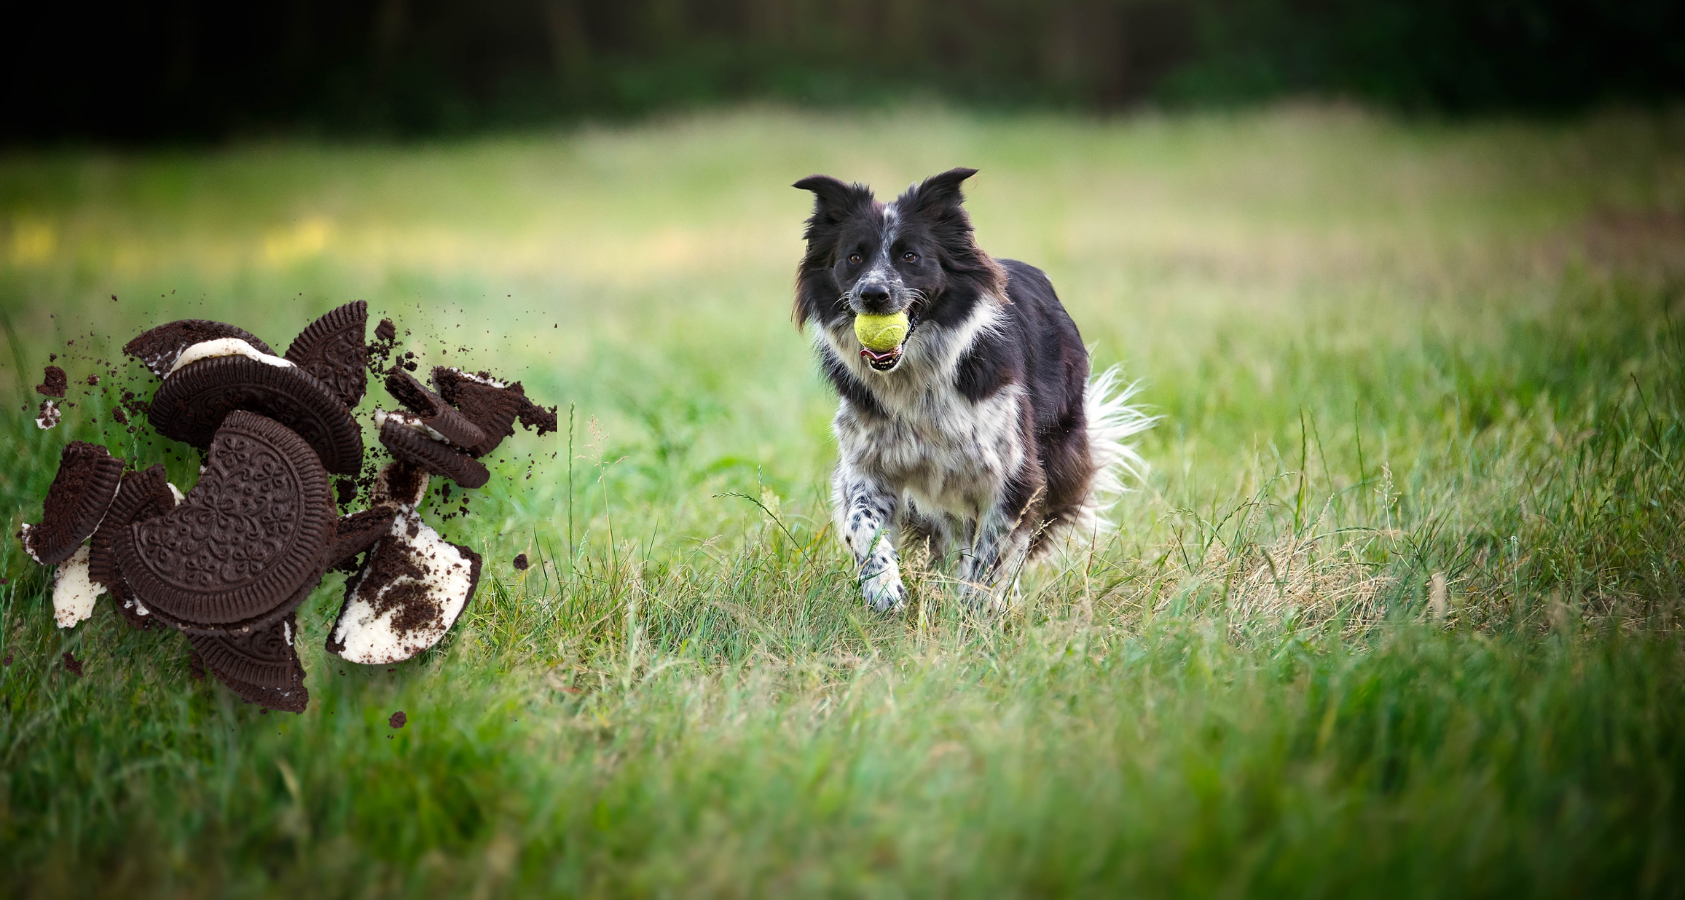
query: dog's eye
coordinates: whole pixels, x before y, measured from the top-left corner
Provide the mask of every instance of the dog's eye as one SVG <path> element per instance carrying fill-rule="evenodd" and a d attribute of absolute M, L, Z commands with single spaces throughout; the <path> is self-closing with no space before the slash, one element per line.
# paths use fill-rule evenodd
<path fill-rule="evenodd" d="M 902 254 L 902 259 L 906 262 L 911 263 L 917 261 L 919 257 L 915 252 L 907 251 Z"/>
<path fill-rule="evenodd" d="M 863 257 L 857 253 L 848 255 L 848 262 L 852 265 L 858 265 L 862 263 Z"/>

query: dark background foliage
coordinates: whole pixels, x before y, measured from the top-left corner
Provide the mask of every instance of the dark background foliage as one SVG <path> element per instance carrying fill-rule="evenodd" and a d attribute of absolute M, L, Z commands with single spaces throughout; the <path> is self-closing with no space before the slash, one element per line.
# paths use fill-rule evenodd
<path fill-rule="evenodd" d="M 407 135 L 639 114 L 661 109 L 746 99 L 853 105 L 921 93 L 969 103 L 1108 109 L 1148 102 L 1183 104 L 1233 103 L 1290 94 L 1345 96 L 1410 110 L 1556 112 L 1611 102 L 1657 102 L 1685 90 L 1685 5 L 1671 0 L 1053 0 L 488 0 L 295 0 L 268 4 L 175 0 L 151 5 L 25 4 L 8 14 L 6 52 L 1 57 L 4 139 L 17 141 L 200 139 L 267 131 Z"/>

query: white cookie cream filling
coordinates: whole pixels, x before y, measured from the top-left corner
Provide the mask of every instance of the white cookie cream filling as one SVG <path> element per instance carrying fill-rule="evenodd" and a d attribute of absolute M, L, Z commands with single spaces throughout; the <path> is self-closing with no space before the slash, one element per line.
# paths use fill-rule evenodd
<path fill-rule="evenodd" d="M 61 420 L 62 414 L 54 400 L 47 400 L 42 403 L 39 412 L 39 416 L 34 420 L 38 428 L 44 430 L 54 428 Z"/>
<path fill-rule="evenodd" d="M 432 439 L 442 442 L 449 443 L 443 435 L 424 423 L 420 417 L 404 412 L 387 412 L 377 407 L 374 414 L 374 423 L 377 429 L 382 427 L 389 420 L 422 434 Z"/>
<path fill-rule="evenodd" d="M 74 554 L 58 567 L 53 584 L 53 603 L 56 622 L 62 628 L 71 628 L 90 617 L 96 597 L 103 591 L 102 587 L 91 580 L 89 571 L 90 545 L 84 544 Z"/>
<path fill-rule="evenodd" d="M 38 564 L 43 564 L 34 550 L 34 531 L 39 527 L 25 522 L 20 529 L 20 542 L 27 555 Z"/>
<path fill-rule="evenodd" d="M 387 535 L 370 551 L 370 559 L 393 548 L 384 546 L 389 542 L 399 541 L 410 561 L 427 573 L 421 578 L 405 575 L 379 585 L 370 585 L 368 573 L 349 593 L 330 636 L 329 648 L 343 659 L 361 664 L 388 664 L 407 660 L 436 644 L 459 617 L 474 586 L 471 559 L 425 524 L 413 509 L 402 509 Z M 419 595 L 381 610 L 387 595 L 420 584 Z M 401 632 L 396 626 L 400 615 L 404 619 Z"/>
<path fill-rule="evenodd" d="M 172 483 L 166 482 L 167 486 L 174 497 L 175 504 L 179 506 L 184 501 L 184 494 Z"/>
<path fill-rule="evenodd" d="M 207 358 L 240 355 L 270 365 L 280 367 L 294 367 L 293 363 L 283 358 L 262 353 L 246 341 L 236 338 L 219 338 L 194 344 L 182 351 L 166 375 L 172 374 L 187 365 Z"/>
<path fill-rule="evenodd" d="M 458 368 L 450 367 L 448 370 L 467 380 L 501 389 L 509 387 L 506 383 L 497 380 L 492 378 L 482 377 L 478 375 L 464 371 Z"/>

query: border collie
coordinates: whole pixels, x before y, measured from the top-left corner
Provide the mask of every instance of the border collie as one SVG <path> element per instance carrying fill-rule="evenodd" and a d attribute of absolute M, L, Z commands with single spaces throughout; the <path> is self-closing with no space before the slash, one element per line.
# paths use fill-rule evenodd
<path fill-rule="evenodd" d="M 1046 550 L 1058 534 L 1093 530 L 1103 501 L 1120 488 L 1122 473 L 1138 473 L 1142 461 L 1124 441 L 1150 426 L 1113 369 L 1090 381 L 1089 353 L 1044 272 L 1024 263 L 990 258 L 976 243 L 959 185 L 977 170 L 956 167 L 913 186 L 891 203 L 878 202 L 868 187 L 816 174 L 793 185 L 815 194 L 815 208 L 805 230 L 806 252 L 798 270 L 794 314 L 798 327 L 816 324 L 814 342 L 825 374 L 841 397 L 833 425 L 841 456 L 833 477 L 833 513 L 837 530 L 857 562 L 863 598 L 880 613 L 898 609 L 906 598 L 895 543 L 926 541 L 934 559 L 957 553 L 961 597 L 972 607 L 998 606 L 1025 564 Z M 900 346 L 881 353 L 866 349 L 854 334 L 854 316 L 902 313 L 909 315 L 909 329 Z"/>

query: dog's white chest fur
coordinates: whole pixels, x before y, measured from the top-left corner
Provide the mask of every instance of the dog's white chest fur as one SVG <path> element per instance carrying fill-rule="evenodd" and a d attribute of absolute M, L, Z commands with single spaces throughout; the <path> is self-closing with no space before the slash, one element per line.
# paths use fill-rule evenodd
<path fill-rule="evenodd" d="M 1024 451 L 1020 430 L 1021 390 L 1012 387 L 973 404 L 948 383 L 929 387 L 905 405 L 887 406 L 888 418 L 862 414 L 845 400 L 840 405 L 833 424 L 843 461 L 856 471 L 873 472 L 889 487 L 912 499 L 921 508 L 975 520 L 998 497 L 1009 475 L 1022 464 Z"/>

